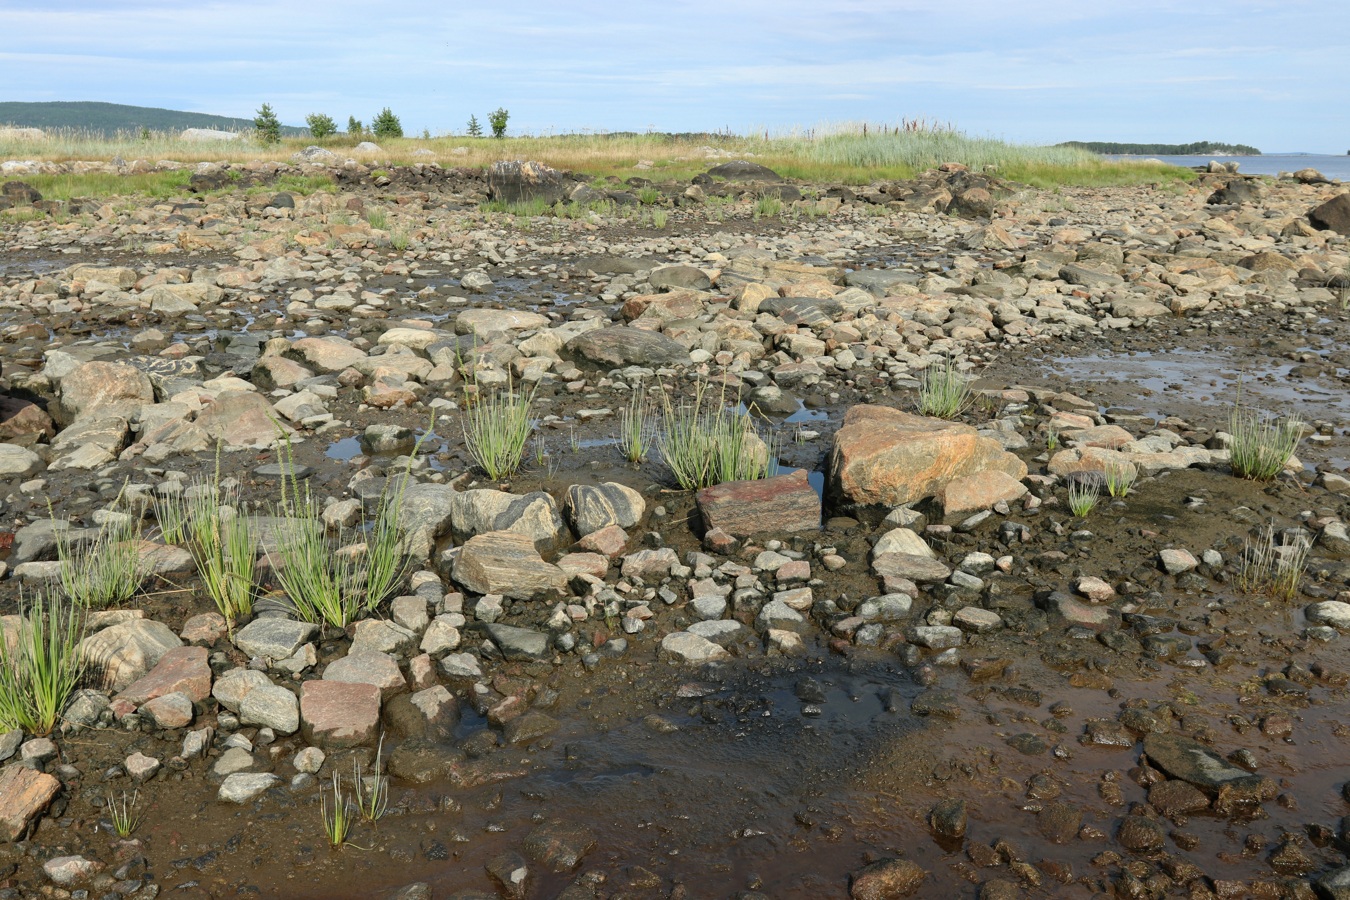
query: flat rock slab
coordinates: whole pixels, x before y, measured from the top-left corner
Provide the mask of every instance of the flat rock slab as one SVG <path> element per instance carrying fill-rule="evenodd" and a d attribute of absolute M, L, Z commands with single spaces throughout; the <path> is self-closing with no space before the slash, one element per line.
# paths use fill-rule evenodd
<path fill-rule="evenodd" d="M 498 594 L 517 599 L 527 599 L 552 591 L 561 591 L 566 587 L 567 576 L 561 569 L 544 561 L 527 535 L 499 531 L 475 536 L 465 543 L 453 564 L 452 579 L 465 588 L 479 594 Z"/>
<path fill-rule="evenodd" d="M 386 699 L 406 689 L 406 682 L 397 662 L 389 654 L 381 652 L 354 652 L 329 664 L 323 673 L 323 680 L 348 683 L 370 684 L 378 688 L 382 697 Z"/>
<path fill-rule="evenodd" d="M 165 653 L 150 672 L 130 685 L 113 699 L 114 704 L 122 702 L 137 706 L 170 693 L 181 692 L 194 701 L 203 701 L 210 693 L 212 682 L 212 674 L 208 661 L 208 651 L 203 647 L 190 646 L 174 648 Z"/>
<path fill-rule="evenodd" d="M 1027 473 L 1026 465 L 992 438 L 984 437 L 968 425 L 915 415 L 887 407 L 862 404 L 850 408 L 836 436 L 830 460 L 830 488 L 843 498 L 859 504 L 897 506 L 941 495 L 952 481 L 988 471 L 1000 471 L 1019 482 Z"/>
<path fill-rule="evenodd" d="M 517 661 L 540 660 L 547 659 L 550 655 L 548 634 L 531 629 L 495 623 L 484 625 L 485 631 L 502 652 L 503 656 L 508 660 Z"/>
<path fill-rule="evenodd" d="M 594 363 L 607 366 L 639 365 L 652 367 L 684 364 L 689 362 L 689 351 L 683 345 L 660 333 L 624 326 L 614 326 L 584 333 L 572 339 L 565 345 L 568 350 Z"/>
<path fill-rule="evenodd" d="M 380 690 L 376 685 L 330 681 L 310 681 L 303 684 L 300 705 L 302 734 L 308 743 L 326 750 L 354 747 L 373 743 L 379 728 L 381 701 Z"/>
<path fill-rule="evenodd" d="M 799 469 L 791 473 L 761 480 L 729 482 L 700 490 L 696 496 L 705 531 L 719 528 L 731 535 L 741 537 L 765 533 L 788 533 L 819 529 L 822 511 L 821 498 L 809 484 L 807 471 Z"/>
<path fill-rule="evenodd" d="M 47 808 L 60 788 L 60 783 L 55 777 L 24 766 L 11 766 L 0 772 L 0 841 L 14 841 L 24 834 L 30 822 Z"/>
<path fill-rule="evenodd" d="M 1214 794 L 1227 787 L 1235 787 L 1241 789 L 1259 790 L 1264 778 L 1233 765 L 1202 744 L 1183 736 L 1172 734 L 1150 734 L 1144 739 L 1143 750 L 1151 763 L 1173 778 L 1178 778 L 1210 794 Z"/>
<path fill-rule="evenodd" d="M 673 632 L 665 636 L 661 642 L 661 651 L 670 658 L 689 663 L 699 664 L 729 657 L 727 650 L 708 639 L 689 632 Z"/>
<path fill-rule="evenodd" d="M 229 774 L 223 781 L 218 793 L 218 799 L 223 802 L 229 802 L 241 804 L 253 800 L 272 787 L 281 783 L 281 778 L 271 773 L 241 773 Z"/>
<path fill-rule="evenodd" d="M 124 690 L 149 673 L 169 651 L 181 647 L 182 642 L 167 625 L 150 619 L 132 619 L 103 629 L 85 639 L 80 646 L 81 657 L 91 673 L 107 688 L 116 691 Z"/>
<path fill-rule="evenodd" d="M 281 618 L 258 618 L 239 631 L 235 638 L 235 645 L 250 657 L 261 657 L 273 660 L 287 659 L 304 644 L 314 639 L 319 631 L 318 625 Z"/>

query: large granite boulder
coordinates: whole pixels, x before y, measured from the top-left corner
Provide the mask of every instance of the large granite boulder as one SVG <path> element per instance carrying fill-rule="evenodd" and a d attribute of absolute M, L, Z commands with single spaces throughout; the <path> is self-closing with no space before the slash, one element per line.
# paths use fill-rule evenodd
<path fill-rule="evenodd" d="M 861 504 L 898 506 L 941 495 L 953 481 L 990 471 L 1001 471 L 1016 481 L 1026 476 L 1026 465 L 992 438 L 982 436 L 971 426 L 873 405 L 858 405 L 847 411 L 842 428 L 836 434 L 830 461 L 829 487 L 840 499 Z"/>

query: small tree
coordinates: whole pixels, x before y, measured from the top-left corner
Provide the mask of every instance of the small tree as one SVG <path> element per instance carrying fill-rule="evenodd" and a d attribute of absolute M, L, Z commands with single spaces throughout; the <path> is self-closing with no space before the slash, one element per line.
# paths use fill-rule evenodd
<path fill-rule="evenodd" d="M 387 106 L 373 120 L 371 129 L 374 136 L 378 138 L 400 138 L 404 136 L 400 120 Z"/>
<path fill-rule="evenodd" d="M 362 122 L 353 116 L 349 116 L 349 120 L 347 126 L 347 133 L 352 136 L 358 136 L 362 135 L 364 131 L 364 127 Z"/>
<path fill-rule="evenodd" d="M 306 122 L 313 138 L 321 140 L 336 133 L 337 127 L 333 119 L 326 114 L 314 113 L 306 116 Z"/>
<path fill-rule="evenodd" d="M 280 141 L 280 122 L 268 103 L 263 103 L 253 120 L 258 141 L 265 146 L 275 144 Z"/>
<path fill-rule="evenodd" d="M 504 108 L 500 107 L 489 115 L 489 120 L 494 138 L 504 138 L 509 117 L 509 112 Z"/>
<path fill-rule="evenodd" d="M 471 137 L 481 137 L 483 133 L 481 126 L 475 115 L 471 114 L 467 127 L 467 134 Z"/>

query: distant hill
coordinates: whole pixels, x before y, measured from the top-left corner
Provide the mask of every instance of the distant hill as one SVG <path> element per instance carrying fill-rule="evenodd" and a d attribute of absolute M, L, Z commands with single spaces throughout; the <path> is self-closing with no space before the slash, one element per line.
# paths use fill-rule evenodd
<path fill-rule="evenodd" d="M 1254 155 L 1262 155 L 1260 150 L 1252 146 L 1240 144 L 1229 144 L 1207 141 L 1203 141 L 1186 144 L 1150 144 L 1140 143 L 1067 141 L 1056 146 L 1076 147 L 1103 154 L 1151 155 L 1233 155 L 1237 156 Z"/>
<path fill-rule="evenodd" d="M 253 128 L 252 120 L 164 109 L 98 102 L 79 101 L 75 102 L 0 102 L 0 125 L 49 129 L 70 128 L 111 134 L 120 131 L 138 131 L 147 128 L 153 131 L 176 132 L 188 128 L 202 128 L 231 131 L 247 131 Z M 282 134 L 293 135 L 303 134 L 306 129 L 283 125 Z"/>

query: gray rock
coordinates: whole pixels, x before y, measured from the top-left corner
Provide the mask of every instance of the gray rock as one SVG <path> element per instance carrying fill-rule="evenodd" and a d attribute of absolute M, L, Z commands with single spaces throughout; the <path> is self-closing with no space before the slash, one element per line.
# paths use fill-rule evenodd
<path fill-rule="evenodd" d="M 132 619 L 104 629 L 84 639 L 80 646 L 80 654 L 91 675 L 96 676 L 105 687 L 119 692 L 148 673 L 169 650 L 182 646 L 182 641 L 167 625 L 150 619 Z"/>
<path fill-rule="evenodd" d="M 705 291 L 711 289 L 711 281 L 703 271 L 693 266 L 676 265 L 656 268 L 649 273 L 648 281 L 653 287 L 659 290 L 679 289 Z"/>
<path fill-rule="evenodd" d="M 218 800 L 239 804 L 248 802 L 256 798 L 272 787 L 281 783 L 281 778 L 271 773 L 235 773 L 225 778 L 218 792 Z"/>
<path fill-rule="evenodd" d="M 557 567 L 544 561 L 528 536 L 499 531 L 475 536 L 466 542 L 455 559 L 452 572 L 453 579 L 465 588 L 479 594 L 499 594 L 516 599 L 529 599 L 538 595 L 566 589 L 567 575 Z"/>
<path fill-rule="evenodd" d="M 898 593 L 892 593 L 866 600 L 858 607 L 857 615 L 869 622 L 891 622 L 904 620 L 910 616 L 912 610 L 913 598 L 906 594 Z"/>
<path fill-rule="evenodd" d="M 756 629 L 762 632 L 772 629 L 777 630 L 800 631 L 805 627 L 806 619 L 802 614 L 781 600 L 774 599 L 764 605 L 756 617 Z"/>
<path fill-rule="evenodd" d="M 873 559 L 872 566 L 874 573 L 880 578 L 902 578 L 918 583 L 933 583 L 945 581 L 951 574 L 950 568 L 940 561 L 926 556 L 919 556 L 903 553 L 885 553 Z"/>
<path fill-rule="evenodd" d="M 460 645 L 462 638 L 457 622 L 462 623 L 463 617 L 458 614 L 439 616 L 431 622 L 423 636 L 419 649 L 423 652 L 436 657 L 457 649 Z"/>
<path fill-rule="evenodd" d="M 278 660 L 290 657 L 303 645 L 316 637 L 319 630 L 317 625 L 286 619 L 269 617 L 255 619 L 236 634 L 234 644 L 247 656 Z"/>
<path fill-rule="evenodd" d="M 726 597 L 719 595 L 710 595 L 695 598 L 690 605 L 692 612 L 700 621 L 721 619 L 725 614 L 728 606 Z"/>
<path fill-rule="evenodd" d="M 1332 600 L 1311 604 L 1305 610 L 1305 617 L 1310 623 L 1323 624 L 1342 630 L 1350 631 L 1350 603 Z"/>
<path fill-rule="evenodd" d="M 544 492 L 517 495 L 493 489 L 475 489 L 455 493 L 451 499 L 452 526 L 455 536 L 462 542 L 478 535 L 498 531 L 523 534 L 531 538 L 537 549 L 547 550 L 567 541 L 567 528 L 552 496 Z"/>
<path fill-rule="evenodd" d="M 633 365 L 652 366 L 682 365 L 689 363 L 689 351 L 681 344 L 663 334 L 625 326 L 614 326 L 584 333 L 572 339 L 565 345 L 568 350 L 594 363 L 610 367 Z"/>
<path fill-rule="evenodd" d="M 736 642 L 748 635 L 749 631 L 744 625 L 737 621 L 724 619 L 718 619 L 693 623 L 688 628 L 688 633 L 696 635 L 723 646 Z"/>
<path fill-rule="evenodd" d="M 391 603 L 391 614 L 395 623 L 399 626 L 414 634 L 420 633 L 426 629 L 430 621 L 426 600 L 419 596 L 397 596 Z"/>
<path fill-rule="evenodd" d="M 949 626 L 934 626 L 924 625 L 913 628 L 913 639 L 915 643 L 928 648 L 938 650 L 943 650 L 962 646 L 964 636 L 960 628 Z"/>
<path fill-rule="evenodd" d="M 531 629 L 495 623 L 485 625 L 484 630 L 502 652 L 504 657 L 509 660 L 540 660 L 549 658 L 549 635 Z"/>
<path fill-rule="evenodd" d="M 239 712 L 241 723 L 268 727 L 281 734 L 292 734 L 299 730 L 300 724 L 299 704 L 295 695 L 286 689 L 269 683 L 268 685 L 259 685 L 247 693 L 240 704 Z"/>
<path fill-rule="evenodd" d="M 212 696 L 225 707 L 233 712 L 239 712 L 243 701 L 249 693 L 260 687 L 272 686 L 272 682 L 264 672 L 242 668 L 235 668 L 218 677 L 212 687 Z"/>
<path fill-rule="evenodd" d="M 375 619 L 368 619 L 355 622 L 352 644 L 349 650 L 349 655 L 373 653 L 398 655 L 408 653 L 417 643 L 417 635 L 412 631 L 394 622 Z"/>
<path fill-rule="evenodd" d="M 1329 900 L 1350 900 L 1350 865 L 1332 871 L 1318 879 L 1315 884 L 1320 894 Z"/>
<path fill-rule="evenodd" d="M 1146 735 L 1144 742 L 1144 753 L 1153 765 L 1174 778 L 1178 778 L 1212 795 L 1228 786 L 1259 791 L 1263 778 L 1231 764 L 1204 745 L 1184 736 L 1168 733 Z"/>
<path fill-rule="evenodd" d="M 626 529 L 632 528 L 641 522 L 645 509 L 645 501 L 637 491 L 617 483 L 605 483 L 597 485 L 575 484 L 568 488 L 566 509 L 574 531 L 581 537 L 613 525 Z"/>
<path fill-rule="evenodd" d="M 247 749 L 240 747 L 230 747 L 224 751 L 212 766 L 212 772 L 219 777 L 227 777 L 234 774 L 250 770 L 254 764 L 252 753 Z"/>
<path fill-rule="evenodd" d="M 44 872 L 53 883 L 61 887 L 71 887 L 88 880 L 104 869 L 104 864 L 96 860 L 90 860 L 80 856 L 59 856 L 42 863 Z"/>
<path fill-rule="evenodd" d="M 369 651 L 356 651 L 354 647 L 348 655 L 329 664 L 323 673 L 323 681 L 370 684 L 379 688 L 384 700 L 407 689 L 407 684 L 397 662 L 388 653 Z"/>
<path fill-rule="evenodd" d="M 721 659 L 730 656 L 725 649 L 705 638 L 689 632 L 674 632 L 665 636 L 661 642 L 661 651 L 672 658 L 686 663 L 699 664 Z"/>
<path fill-rule="evenodd" d="M 1193 570 L 1198 566 L 1198 562 L 1191 553 L 1183 549 L 1165 549 L 1159 552 L 1159 560 L 1167 574 L 1176 575 Z"/>

